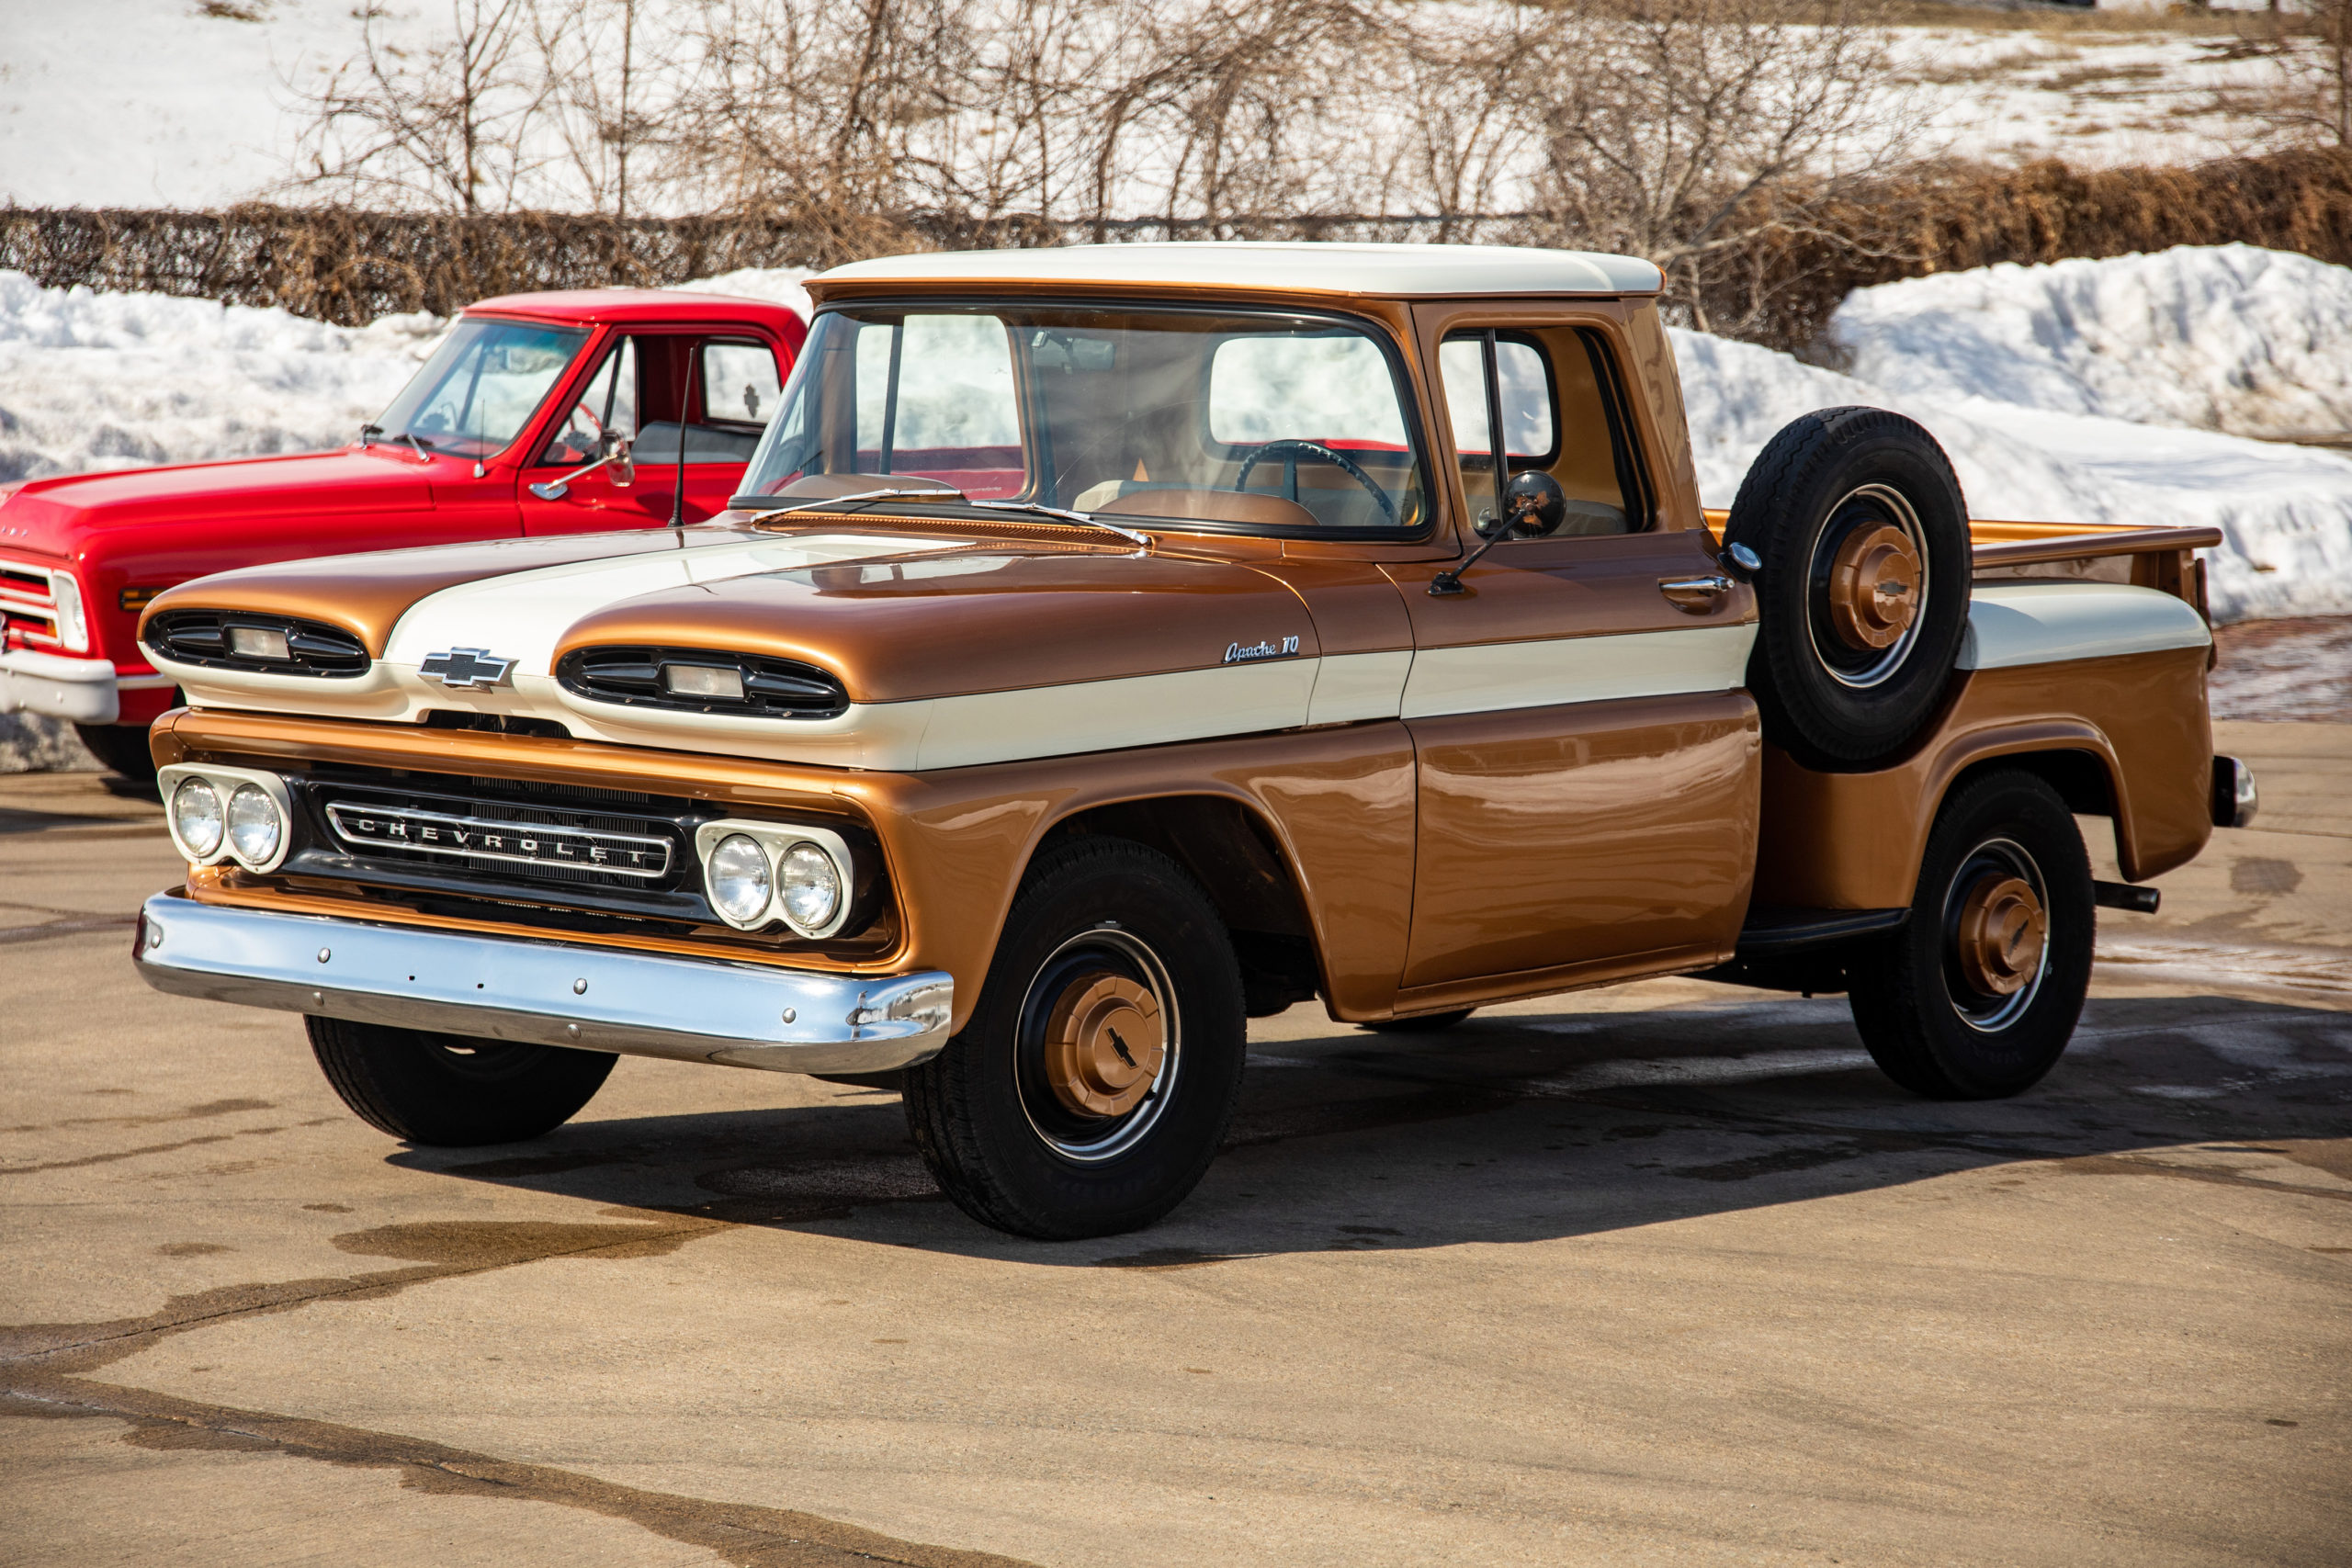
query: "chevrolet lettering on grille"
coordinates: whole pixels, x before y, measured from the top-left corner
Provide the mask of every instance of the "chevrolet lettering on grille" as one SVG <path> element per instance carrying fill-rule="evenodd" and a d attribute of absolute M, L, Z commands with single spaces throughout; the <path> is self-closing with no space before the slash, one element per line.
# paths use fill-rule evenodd
<path fill-rule="evenodd" d="M 671 843 L 659 838 L 555 825 L 470 818 L 420 809 L 333 802 L 325 809 L 335 835 L 353 847 L 403 850 L 526 865 L 596 871 L 653 880 L 668 874 L 671 859 Z"/>

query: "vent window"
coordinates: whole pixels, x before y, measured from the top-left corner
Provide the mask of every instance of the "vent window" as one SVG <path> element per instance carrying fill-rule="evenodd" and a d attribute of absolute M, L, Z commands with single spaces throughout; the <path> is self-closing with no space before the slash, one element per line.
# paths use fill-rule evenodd
<path fill-rule="evenodd" d="M 838 678 L 814 665 L 783 659 L 686 649 L 638 646 L 609 646 L 573 650 L 560 660 L 557 678 L 568 690 L 602 702 L 705 714 L 788 718 L 822 718 L 839 716 L 849 705 L 845 688 Z"/>
<path fill-rule="evenodd" d="M 239 612 L 185 610 L 158 615 L 146 627 L 142 638 L 150 649 L 179 663 L 243 671 L 338 678 L 365 674 L 372 660 L 359 638 L 341 628 L 308 620 Z"/>

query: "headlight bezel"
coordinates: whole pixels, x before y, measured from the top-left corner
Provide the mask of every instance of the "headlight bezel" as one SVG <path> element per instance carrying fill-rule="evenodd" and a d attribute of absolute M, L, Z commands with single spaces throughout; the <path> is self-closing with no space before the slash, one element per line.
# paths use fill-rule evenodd
<path fill-rule="evenodd" d="M 209 867 L 229 860 L 254 874 L 266 874 L 278 869 L 292 850 L 298 818 L 285 778 L 263 770 L 204 763 L 175 763 L 158 770 L 158 790 L 166 803 L 166 827 L 174 845 L 193 866 Z M 221 826 L 220 840 L 210 851 L 201 853 L 181 835 L 175 814 L 169 808 L 182 784 L 189 779 L 199 779 L 212 790 L 220 805 Z M 270 854 L 257 859 L 245 855 L 235 842 L 230 822 L 230 806 L 241 787 L 249 785 L 258 790 L 277 811 L 278 831 Z"/>
<path fill-rule="evenodd" d="M 91 648 L 90 616 L 76 573 L 68 569 L 51 569 L 48 575 L 60 646 L 66 653 L 87 654 Z"/>
<path fill-rule="evenodd" d="M 822 940 L 838 934 L 850 923 L 856 903 L 858 858 L 845 835 L 835 829 L 802 823 L 731 818 L 699 824 L 695 834 L 695 861 L 704 879 L 704 896 L 714 915 L 731 928 L 756 932 L 780 923 L 803 940 Z M 752 840 L 766 856 L 768 900 L 756 916 L 741 920 L 721 907 L 711 892 L 710 860 L 721 843 L 735 836 Z M 783 897 L 783 860 L 802 844 L 812 847 L 830 860 L 839 886 L 832 910 L 824 921 L 808 925 L 793 917 Z"/>

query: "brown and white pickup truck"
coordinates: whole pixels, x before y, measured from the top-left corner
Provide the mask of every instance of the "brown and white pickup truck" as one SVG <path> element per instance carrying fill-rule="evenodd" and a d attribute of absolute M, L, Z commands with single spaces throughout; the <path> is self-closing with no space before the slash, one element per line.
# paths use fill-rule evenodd
<path fill-rule="evenodd" d="M 136 941 L 140 972 L 164 991 L 301 1012 L 330 1082 L 366 1121 L 411 1142 L 462 1145 L 539 1136 L 585 1104 L 621 1052 L 890 1083 L 945 1192 L 989 1225 L 1059 1238 L 1145 1225 L 1182 1200 L 1220 1146 L 1243 1072 L 1246 1021 L 1317 997 L 1336 1021 L 1431 1035 L 1485 1005 L 1668 973 L 1849 995 L 1862 1039 L 1894 1080 L 1932 1097 L 2015 1095 L 2049 1071 L 2074 1030 L 2090 974 L 2096 906 L 2154 908 L 2143 886 L 2253 809 L 2251 778 L 2211 750 L 2199 530 L 1975 524 L 1934 440 L 1892 412 L 1839 408 L 1797 420 L 1765 450 L 1726 516 L 1702 513 L 1654 266 L 1623 257 L 1498 248 L 1185 244 L 903 256 L 822 275 L 808 341 L 730 510 L 696 526 L 346 556 L 219 574 L 164 592 L 141 623 L 144 649 L 188 698 L 153 734 L 187 884 L 148 901 Z M 2095 885 L 2075 817 L 2107 817 L 2126 884 Z"/>

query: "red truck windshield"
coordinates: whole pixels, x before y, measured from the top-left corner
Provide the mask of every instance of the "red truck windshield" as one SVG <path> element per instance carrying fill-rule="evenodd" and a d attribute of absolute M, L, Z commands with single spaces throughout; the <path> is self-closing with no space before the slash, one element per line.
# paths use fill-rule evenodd
<path fill-rule="evenodd" d="M 461 320 L 370 431 L 377 438 L 415 444 L 429 451 L 481 459 L 501 452 L 520 434 L 589 335 L 586 330 L 470 318 Z"/>

